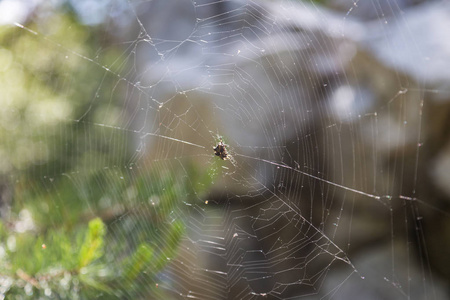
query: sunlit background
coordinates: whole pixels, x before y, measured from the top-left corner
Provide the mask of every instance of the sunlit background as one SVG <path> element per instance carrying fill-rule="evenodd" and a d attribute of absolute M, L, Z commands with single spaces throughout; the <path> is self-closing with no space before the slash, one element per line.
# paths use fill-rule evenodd
<path fill-rule="evenodd" d="M 130 0 L 0 0 L 0 299 L 448 299 L 450 291 L 450 142 L 450 6 L 446 1 L 392 0 L 364 1 L 336 0 L 311 1 L 177 0 L 134 1 Z M 229 154 L 227 161 L 214 155 L 214 147 L 222 140 Z"/>

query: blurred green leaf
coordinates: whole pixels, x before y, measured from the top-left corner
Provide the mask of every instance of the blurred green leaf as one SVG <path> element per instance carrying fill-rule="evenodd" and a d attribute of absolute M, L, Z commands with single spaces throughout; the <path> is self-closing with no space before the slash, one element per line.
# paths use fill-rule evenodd
<path fill-rule="evenodd" d="M 90 221 L 89 226 L 88 232 L 86 234 L 85 240 L 81 248 L 80 252 L 78 268 L 82 268 L 90 264 L 94 260 L 102 256 L 103 252 L 103 248 L 105 230 L 103 222 L 98 218 Z"/>
<path fill-rule="evenodd" d="M 124 276 L 128 281 L 134 281 L 140 273 L 145 269 L 150 266 L 150 263 L 153 257 L 154 252 L 153 248 L 149 245 L 143 242 L 138 248 L 131 258 L 131 262 L 125 267 Z"/>

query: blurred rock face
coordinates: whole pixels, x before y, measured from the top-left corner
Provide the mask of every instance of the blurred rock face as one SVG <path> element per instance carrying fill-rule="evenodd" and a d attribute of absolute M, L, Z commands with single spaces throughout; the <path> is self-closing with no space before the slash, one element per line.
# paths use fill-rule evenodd
<path fill-rule="evenodd" d="M 331 13 L 316 6 L 284 2 L 255 3 L 243 1 L 200 3 L 195 7 L 184 1 L 151 1 L 139 6 L 140 38 L 135 47 L 137 85 L 142 93 L 137 96 L 135 127 L 151 133 L 137 141 L 145 144 L 149 161 L 193 159 L 206 168 L 214 158 L 212 149 L 222 135 L 233 159 L 212 194 L 216 203 L 223 204 L 223 214 L 206 210 L 205 214 L 214 214 L 214 221 L 203 223 L 217 229 L 213 235 L 221 238 L 225 248 L 231 245 L 248 250 L 238 265 L 251 277 L 254 273 L 249 262 L 272 260 L 263 256 L 248 257 L 252 251 L 271 249 L 281 235 L 288 241 L 303 236 L 308 246 L 292 255 L 302 257 L 317 248 L 316 234 L 332 239 L 336 247 L 325 262 L 331 264 L 342 248 L 350 259 L 357 256 L 366 278 L 378 278 L 380 274 L 391 275 L 394 268 L 398 278 L 386 278 L 385 282 L 396 287 L 393 292 L 383 295 L 384 299 L 397 299 L 398 286 L 427 277 L 418 265 L 427 261 L 424 253 L 415 253 L 425 233 L 431 266 L 450 279 L 449 264 L 441 255 L 443 238 L 436 233 L 449 227 L 449 218 L 439 211 L 448 211 L 450 176 L 447 167 L 450 161 L 448 92 L 441 83 L 448 81 L 448 69 L 434 62 L 447 60 L 447 39 L 442 39 L 440 22 L 447 22 L 441 5 L 428 4 L 404 10 L 401 18 L 392 10 L 381 19 L 381 11 L 366 22 L 352 20 L 355 8 L 347 16 Z M 251 289 L 256 293 L 270 292 L 261 287 L 291 282 L 293 276 L 275 267 L 263 271 L 277 276 L 265 281 L 252 280 Z M 276 225 L 274 238 L 259 235 L 254 219 L 272 219 L 274 209 L 290 216 Z M 193 263 L 226 272 L 236 271 L 228 266 L 225 254 L 211 250 L 205 258 Z M 228 232 L 237 226 L 253 233 L 254 240 L 243 245 Z M 324 279 L 325 285 L 337 286 L 342 272 L 339 268 Z M 282 297 L 310 292 L 301 285 L 283 291 Z M 379 285 L 368 283 L 367 299 L 377 299 Z M 343 289 L 343 298 L 352 296 L 360 281 L 348 281 L 350 289 Z M 249 283 L 240 282 L 229 293 L 230 300 Z M 212 275 L 200 271 L 190 279 L 197 281 Z M 371 258 L 378 261 L 376 271 L 364 264 Z M 323 261 L 310 267 L 309 275 L 321 270 Z M 427 296 L 425 288 L 414 293 L 420 299 Z M 293 219 L 306 225 L 302 227 L 291 225 Z M 193 143 L 169 142 L 163 137 Z M 199 239 L 200 231 L 192 233 L 192 240 Z M 434 289 L 442 293 L 437 280 Z M 396 251 L 387 251 L 394 242 Z M 427 21 L 416 23 L 415 16 Z M 416 25 L 421 35 L 414 36 Z M 422 48 L 423 44 L 440 46 Z M 437 209 L 427 209 L 422 202 Z M 409 254 L 409 261 L 399 258 Z M 296 237 L 288 232 L 300 233 Z"/>

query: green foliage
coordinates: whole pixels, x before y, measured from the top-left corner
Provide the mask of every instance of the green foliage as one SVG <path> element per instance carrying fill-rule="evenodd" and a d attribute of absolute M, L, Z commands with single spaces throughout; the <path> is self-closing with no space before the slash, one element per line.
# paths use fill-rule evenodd
<path fill-rule="evenodd" d="M 21 233 L 9 232 L 6 245 L 1 245 L 6 252 L 3 258 L 0 270 L 3 278 L 2 287 L 5 296 L 9 299 L 18 299 L 24 295 L 39 297 L 40 296 L 57 296 L 61 298 L 70 299 L 78 294 L 77 290 L 81 287 L 80 283 L 89 283 L 88 277 L 83 274 L 93 274 L 81 268 L 95 266 L 94 261 L 102 257 L 104 234 L 104 224 L 99 218 L 89 221 L 89 229 L 80 229 L 75 233 L 65 232 L 60 229 L 49 229 L 46 233 L 40 234 L 28 232 Z M 94 285 L 98 290 L 101 285 L 99 280 L 99 284 Z M 79 238 L 75 237 L 83 236 L 84 242 Z"/>
<path fill-rule="evenodd" d="M 112 71 L 121 71 L 114 63 L 122 64 L 115 59 L 118 49 L 110 48 L 100 56 L 95 52 L 103 47 L 96 37 L 96 31 L 76 23 L 71 15 L 54 12 L 27 24 L 27 30 L 14 26 L 0 26 L 0 89 L 2 93 L 0 100 L 0 155 L 2 159 L 0 163 L 0 176 L 19 173 L 30 175 L 27 180 L 33 180 L 39 176 L 52 176 L 71 171 L 75 165 L 80 169 L 95 169 L 99 167 L 97 162 L 111 163 L 119 158 L 108 151 L 111 142 L 124 146 L 122 159 L 126 159 L 126 137 L 124 132 L 100 126 L 91 126 L 89 135 L 85 134 L 86 124 L 97 124 L 112 125 L 117 118 L 120 96 L 120 86 L 117 82 L 117 76 L 99 66 L 108 65 Z M 112 135 L 109 140 L 99 138 L 107 134 Z M 88 61 L 92 57 L 96 57 L 95 62 Z M 108 99 L 108 101 L 97 101 L 100 99 Z"/>
<path fill-rule="evenodd" d="M 37 34 L 15 26 L 0 27 L 0 137 L 0 189 L 7 185 L 12 190 L 11 211 L 8 218 L 2 218 L 0 224 L 0 298 L 13 299 L 133 299 L 164 298 L 163 290 L 155 288 L 157 277 L 177 254 L 177 250 L 185 230 L 180 210 L 190 208 L 184 204 L 200 200 L 213 182 L 213 172 L 201 170 L 186 162 L 184 172 L 165 172 L 167 168 L 155 165 L 139 167 L 129 164 L 131 137 L 126 125 L 129 121 L 123 108 L 122 82 L 117 77 L 126 66 L 127 60 L 121 61 L 122 50 L 100 44 L 94 29 L 79 25 L 72 15 L 55 13 L 25 25 Z M 107 66 L 112 71 L 107 71 L 101 66 Z M 147 285 L 139 284 L 143 279 Z"/>
<path fill-rule="evenodd" d="M 32 229 L 19 232 L 0 223 L 1 248 L 4 252 L 0 268 L 0 274 L 4 280 L 0 287 L 6 291 L 4 295 L 9 299 L 18 299 L 25 294 L 34 298 L 51 296 L 60 299 L 118 299 L 126 296 L 136 299 L 145 295 L 163 297 L 162 291 L 155 288 L 149 289 L 148 285 L 156 286 L 157 276 L 177 254 L 177 249 L 185 231 L 180 209 L 186 209 L 185 202 L 202 201 L 196 196 L 211 182 L 211 178 L 198 171 L 193 173 L 204 180 L 198 189 L 190 183 L 191 177 L 186 176 L 180 177 L 168 172 L 148 172 L 141 174 L 128 171 L 123 173 L 116 169 L 108 172 L 101 171 L 85 176 L 67 178 L 63 176 L 53 181 L 53 187 L 44 190 L 34 187 L 32 192 L 23 188 L 19 181 L 16 196 L 26 210 L 22 210 L 22 219 L 32 217 L 35 222 Z M 71 186 L 77 187 L 64 194 L 63 190 Z M 55 202 L 42 205 L 41 201 L 51 201 L 52 197 Z M 86 227 L 83 221 L 86 218 L 90 219 Z M 62 199 L 67 195 L 66 206 Z M 144 286 L 136 282 L 147 282 Z"/>
<path fill-rule="evenodd" d="M 151 263 L 154 253 L 154 249 L 150 245 L 146 243 L 142 243 L 138 248 L 132 257 L 131 261 L 126 268 L 124 272 L 124 277 L 128 279 L 131 282 L 133 282 L 141 272 L 149 267 Z"/>
<path fill-rule="evenodd" d="M 97 218 L 89 222 L 89 229 L 86 235 L 85 240 L 81 247 L 79 254 L 78 268 L 80 269 L 87 266 L 93 261 L 97 259 L 103 255 L 102 248 L 103 250 L 103 240 L 105 229 L 103 222 L 98 218 Z"/>

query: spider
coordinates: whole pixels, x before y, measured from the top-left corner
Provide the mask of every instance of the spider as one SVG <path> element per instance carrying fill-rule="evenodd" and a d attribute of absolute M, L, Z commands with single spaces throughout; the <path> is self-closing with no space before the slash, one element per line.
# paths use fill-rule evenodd
<path fill-rule="evenodd" d="M 220 141 L 216 147 L 213 147 L 214 152 L 215 150 L 215 155 L 220 157 L 222 160 L 226 160 L 228 156 L 228 155 L 225 143 L 224 145 L 221 138 Z"/>

